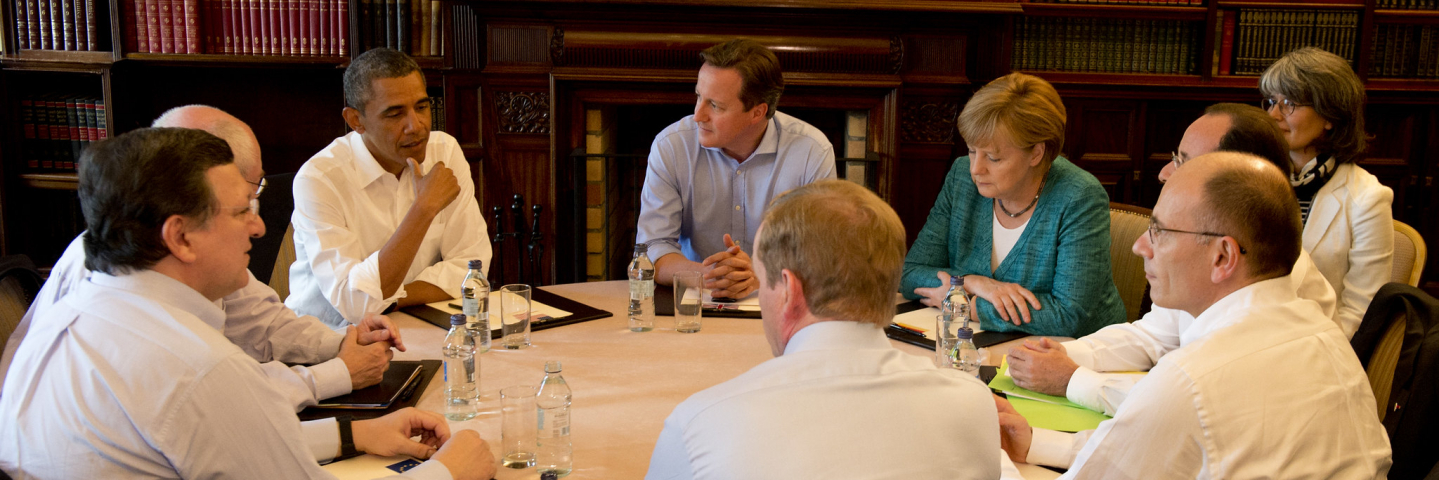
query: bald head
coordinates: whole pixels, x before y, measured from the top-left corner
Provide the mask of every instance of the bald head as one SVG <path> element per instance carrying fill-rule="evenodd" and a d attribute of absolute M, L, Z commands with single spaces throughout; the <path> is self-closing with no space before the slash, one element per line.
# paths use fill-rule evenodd
<path fill-rule="evenodd" d="M 217 108 L 201 105 L 189 105 L 170 109 L 153 122 L 152 127 L 168 127 L 189 128 L 202 130 L 221 138 L 229 144 L 234 154 L 235 163 L 247 181 L 258 182 L 263 175 L 263 169 L 258 141 L 249 126 L 237 118 Z"/>
<path fill-rule="evenodd" d="M 1272 163 L 1254 155 L 1234 152 L 1215 152 L 1195 158 L 1174 174 L 1162 195 L 1168 194 L 1172 185 L 1175 195 L 1197 195 L 1200 200 L 1192 213 L 1200 226 L 1211 232 L 1222 232 L 1233 237 L 1245 251 L 1244 256 L 1249 275 L 1257 281 L 1289 274 L 1300 253 L 1302 230 L 1298 205 L 1286 176 Z"/>

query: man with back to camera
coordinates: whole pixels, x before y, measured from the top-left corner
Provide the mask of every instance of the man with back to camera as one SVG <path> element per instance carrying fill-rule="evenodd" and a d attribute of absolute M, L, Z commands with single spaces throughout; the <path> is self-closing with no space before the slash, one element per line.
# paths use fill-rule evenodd
<path fill-rule="evenodd" d="M 1155 305 L 1186 312 L 1195 318 L 1180 334 L 1181 346 L 1163 357 L 1133 389 L 1113 417 L 1091 431 L 1068 434 L 1033 428 L 1004 400 L 996 397 L 1005 449 L 1015 459 L 1067 469 L 1066 478 L 1383 478 L 1391 463 L 1388 437 L 1375 414 L 1376 406 L 1367 378 L 1343 332 L 1316 302 L 1296 296 L 1292 271 L 1302 249 L 1298 203 L 1284 175 L 1270 163 L 1246 153 L 1216 152 L 1193 159 L 1177 170 L 1162 189 L 1148 232 L 1137 239 L 1132 249 L 1143 258 Z"/>
<path fill-rule="evenodd" d="M 375 48 L 355 58 L 344 74 L 346 106 L 342 113 L 352 132 L 335 140 L 305 163 L 294 179 L 295 211 L 292 218 L 297 259 L 290 269 L 291 293 L 285 304 L 299 313 L 316 316 L 331 325 L 342 326 L 391 307 L 425 304 L 458 297 L 470 260 L 482 260 L 487 271 L 491 258 L 491 246 L 476 198 L 469 166 L 455 138 L 443 132 L 430 132 L 431 106 L 423 73 L 411 57 L 390 48 Z"/>
<path fill-rule="evenodd" d="M 779 193 L 823 179 L 835 178 L 834 148 L 820 130 L 775 109 L 785 86 L 777 57 L 764 46 L 748 39 L 737 39 L 708 48 L 700 54 L 704 61 L 697 78 L 695 112 L 658 133 L 650 151 L 637 228 L 637 243 L 647 244 L 649 257 L 655 263 L 657 283 L 671 284 L 674 272 L 703 271 L 705 284 L 714 297 L 744 298 L 758 289 L 748 254 L 766 207 Z"/>
<path fill-rule="evenodd" d="M 91 276 L 40 316 L 18 350 L 0 404 L 0 469 L 15 478 L 333 478 L 316 463 L 359 451 L 382 455 L 404 454 L 432 459 L 405 473 L 408 478 L 490 478 L 496 468 L 487 445 L 473 430 L 451 433 L 443 416 L 410 408 L 371 420 L 352 422 L 346 417 L 300 423 L 283 397 L 271 387 L 257 363 L 221 334 L 226 317 L 215 301 L 247 285 L 249 241 L 265 229 L 252 202 L 254 190 L 235 165 L 227 142 L 197 129 L 151 128 L 129 132 L 92 145 L 81 157 L 78 194 L 87 225 L 84 241 Z"/>
<path fill-rule="evenodd" d="M 881 329 L 891 321 L 906 248 L 904 228 L 894 210 L 862 186 L 839 180 L 825 180 L 781 194 L 768 209 L 757 235 L 754 259 L 765 336 L 775 357 L 733 379 L 690 396 L 669 415 L 655 447 L 646 479 L 943 478 L 947 479 L 1018 478 L 1018 472 L 999 449 L 996 413 L 986 387 L 975 377 L 953 369 L 938 369 L 929 357 L 910 355 L 894 348 Z"/>
<path fill-rule="evenodd" d="M 350 332 L 338 333 L 311 316 L 298 316 L 284 305 L 272 288 L 252 276 L 244 287 L 220 300 L 218 305 L 226 312 L 224 335 L 257 361 L 273 384 L 291 403 L 297 411 L 322 399 L 345 394 L 378 383 L 388 366 L 390 344 L 404 351 L 399 331 L 382 315 L 368 316 Z M 168 110 L 153 122 L 153 127 L 176 127 L 201 129 L 226 140 L 234 153 L 235 163 L 245 180 L 254 187 L 254 203 L 264 190 L 264 173 L 259 144 L 251 129 L 242 121 L 216 108 L 199 105 L 188 105 Z M 32 321 L 92 274 L 86 267 L 82 235 L 71 242 L 51 271 L 50 275 L 8 342 L 0 366 L 1 378 Z"/>
<path fill-rule="evenodd" d="M 1136 379 L 1133 375 L 1100 372 L 1148 371 L 1164 355 L 1182 346 L 1180 333 L 1188 328 L 1195 318 L 1184 311 L 1157 306 L 1133 323 L 1114 325 L 1074 341 L 1058 343 L 1047 340 L 1031 341 L 1010 351 L 1010 373 L 1018 385 L 1043 393 L 1067 397 L 1077 403 L 1112 416 L 1128 394 Z M 1158 175 L 1163 183 L 1188 160 L 1215 151 L 1230 151 L 1255 154 L 1284 172 L 1293 167 L 1288 160 L 1288 147 L 1282 132 L 1265 111 L 1251 105 L 1222 103 L 1211 106 L 1186 130 L 1174 158 Z M 1324 312 L 1339 323 L 1336 294 L 1307 254 L 1302 249 L 1290 277 L 1296 281 L 1294 287 L 1299 297 L 1316 301 Z M 1358 325 L 1338 323 L 1345 336 L 1352 336 Z"/>

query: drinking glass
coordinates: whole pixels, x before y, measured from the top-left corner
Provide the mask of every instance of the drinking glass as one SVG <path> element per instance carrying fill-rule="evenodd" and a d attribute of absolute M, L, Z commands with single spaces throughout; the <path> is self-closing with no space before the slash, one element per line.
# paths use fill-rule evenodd
<path fill-rule="evenodd" d="M 518 385 L 504 388 L 500 391 L 502 406 L 502 428 L 501 435 L 503 447 L 502 465 L 509 468 L 520 469 L 531 467 L 535 462 L 537 447 L 537 408 L 536 403 L 537 387 L 530 385 Z"/>
<path fill-rule="evenodd" d="M 676 330 L 681 333 L 695 333 L 701 331 L 702 316 L 703 286 L 701 272 L 684 271 L 675 273 L 673 277 L 674 304 L 675 308 L 674 316 Z"/>
<path fill-rule="evenodd" d="M 523 284 L 513 284 L 501 286 L 500 293 L 501 314 L 503 338 L 502 343 L 505 349 L 522 349 L 530 346 L 531 287 Z"/>

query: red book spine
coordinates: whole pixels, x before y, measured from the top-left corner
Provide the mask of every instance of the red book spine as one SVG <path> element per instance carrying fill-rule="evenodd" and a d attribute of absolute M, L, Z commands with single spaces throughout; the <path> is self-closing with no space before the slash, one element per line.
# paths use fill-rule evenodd
<path fill-rule="evenodd" d="M 130 8 L 125 9 L 127 27 L 127 42 L 131 42 L 126 50 L 136 52 L 150 52 L 149 48 L 147 28 L 145 12 L 145 4 L 144 0 L 134 0 L 129 3 Z"/>
<path fill-rule="evenodd" d="M 35 116 L 34 102 L 29 96 L 20 100 L 22 119 L 22 127 L 24 135 L 24 142 L 22 150 L 27 166 L 31 169 L 35 169 L 39 167 L 39 159 L 36 153 L 36 146 L 37 142 Z"/>
<path fill-rule="evenodd" d="M 251 53 L 255 55 L 264 55 L 268 53 L 265 48 L 262 21 L 262 8 L 260 0 L 247 0 L 249 25 L 248 23 L 249 46 Z"/>
<path fill-rule="evenodd" d="M 144 0 L 146 21 L 146 26 L 149 48 L 148 52 L 155 53 L 160 53 L 163 51 L 161 46 L 162 38 L 161 39 L 160 3 L 166 0 Z"/>
<path fill-rule="evenodd" d="M 332 31 L 330 0 L 315 0 L 318 13 L 317 21 L 319 26 L 318 31 L 319 48 L 315 55 L 320 56 L 332 55 L 331 50 Z"/>
<path fill-rule="evenodd" d="M 320 11 L 320 0 L 301 0 L 308 4 L 307 19 L 309 26 L 309 37 L 310 51 L 309 55 L 314 56 L 324 55 L 324 51 L 321 48 Z"/>
<path fill-rule="evenodd" d="M 220 22 L 221 18 L 218 13 L 218 4 L 217 0 L 203 0 L 201 4 L 203 32 L 202 33 L 202 52 L 208 54 L 215 54 L 222 53 L 222 49 L 219 35 L 223 34 Z"/>
<path fill-rule="evenodd" d="M 55 160 L 51 165 L 52 168 L 64 168 L 64 160 L 71 157 L 69 150 L 70 138 L 66 112 L 66 101 L 62 98 L 58 98 L 49 102 L 51 113 L 51 136 L 56 155 Z"/>
<path fill-rule="evenodd" d="M 95 99 L 95 106 L 96 118 L 98 126 L 97 131 L 98 134 L 97 141 L 108 139 L 108 121 L 106 113 L 106 107 L 104 101 L 101 99 Z"/>
<path fill-rule="evenodd" d="M 280 0 L 283 6 L 282 21 L 284 24 L 284 42 L 287 48 L 287 55 L 299 56 L 301 51 L 298 36 L 298 7 L 294 0 Z"/>
<path fill-rule="evenodd" d="M 36 133 L 37 143 L 31 154 L 39 160 L 38 167 L 47 169 L 53 167 L 53 154 L 54 150 L 53 139 L 53 125 L 50 108 L 50 102 L 44 98 L 35 98 L 33 102 L 35 110 Z"/>
<path fill-rule="evenodd" d="M 290 42 L 290 36 L 288 19 L 289 15 L 288 9 L 289 5 L 288 0 L 276 0 L 278 6 L 274 10 L 276 21 L 276 26 L 277 38 L 280 46 L 279 51 L 279 55 L 292 55 L 292 46 Z"/>
<path fill-rule="evenodd" d="M 254 54 L 252 40 L 250 33 L 251 21 L 250 9 L 252 4 L 251 0 L 233 0 L 235 4 L 236 21 L 235 25 L 237 30 L 236 35 L 236 47 L 237 53 L 242 53 L 247 55 Z"/>
<path fill-rule="evenodd" d="M 348 5 L 349 0 L 336 0 L 336 11 L 335 16 L 336 20 L 337 42 L 337 54 L 342 57 L 349 57 L 349 28 Z"/>
<path fill-rule="evenodd" d="M 283 14 L 281 2 L 278 0 L 266 0 L 269 5 L 269 14 L 267 17 L 267 23 L 270 27 L 269 36 L 273 55 L 284 55 L 284 45 L 282 25 L 283 23 Z"/>
<path fill-rule="evenodd" d="M 297 45 L 296 55 L 301 56 L 307 56 L 312 55 L 309 40 L 309 32 L 308 13 L 309 5 L 307 0 L 291 0 L 293 10 L 291 20 L 295 22 L 296 45 Z"/>
<path fill-rule="evenodd" d="M 228 54 L 236 54 L 234 40 L 235 31 L 234 27 L 232 9 L 230 0 L 217 0 L 220 11 L 221 31 L 221 37 L 218 42 L 221 48 L 221 53 Z"/>
<path fill-rule="evenodd" d="M 161 40 L 160 44 L 162 53 L 175 53 L 174 30 L 174 16 L 172 12 L 173 4 L 175 0 L 158 0 Z"/>
<path fill-rule="evenodd" d="M 1223 19 L 1221 34 L 1219 75 L 1230 75 L 1234 53 L 1233 40 L 1238 11 L 1227 11 Z"/>
<path fill-rule="evenodd" d="M 197 54 L 202 52 L 200 45 L 201 30 L 200 27 L 200 8 L 198 0 L 182 0 L 183 9 L 184 31 L 184 44 L 185 48 L 184 53 Z"/>
<path fill-rule="evenodd" d="M 270 12 L 270 6 L 268 0 L 256 0 L 256 6 L 260 15 L 256 21 L 258 26 L 257 31 L 260 36 L 259 43 L 259 49 L 263 54 L 268 55 L 273 54 L 273 47 L 271 42 L 270 31 L 272 26 L 267 22 Z"/>

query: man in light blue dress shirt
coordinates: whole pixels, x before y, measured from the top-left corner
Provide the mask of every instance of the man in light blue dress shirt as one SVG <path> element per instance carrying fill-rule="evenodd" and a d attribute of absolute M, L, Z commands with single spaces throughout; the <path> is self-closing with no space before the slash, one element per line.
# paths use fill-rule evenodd
<path fill-rule="evenodd" d="M 701 55 L 705 61 L 697 76 L 695 113 L 663 129 L 652 145 L 641 203 L 637 242 L 647 244 L 660 284 L 670 284 L 675 271 L 704 271 L 707 286 L 715 297 L 743 298 L 758 289 L 748 254 L 767 204 L 780 193 L 836 175 L 833 148 L 823 133 L 809 124 L 775 110 L 784 85 L 777 58 L 767 48 L 751 40 L 737 39 L 706 49 Z"/>

